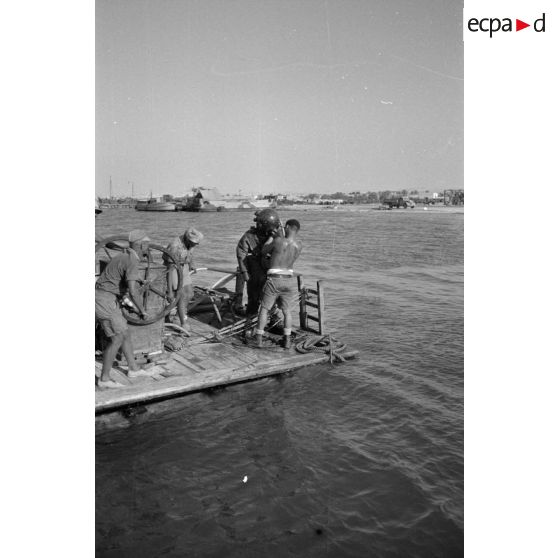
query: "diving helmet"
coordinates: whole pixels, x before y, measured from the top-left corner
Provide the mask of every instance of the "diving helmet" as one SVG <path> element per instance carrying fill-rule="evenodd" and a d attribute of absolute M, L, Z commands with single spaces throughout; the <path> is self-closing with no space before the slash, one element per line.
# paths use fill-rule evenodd
<path fill-rule="evenodd" d="M 266 208 L 256 212 L 254 221 L 256 222 L 256 228 L 261 231 L 265 233 L 269 233 L 277 229 L 280 225 L 280 219 L 278 214 L 276 210 L 270 208 Z"/>

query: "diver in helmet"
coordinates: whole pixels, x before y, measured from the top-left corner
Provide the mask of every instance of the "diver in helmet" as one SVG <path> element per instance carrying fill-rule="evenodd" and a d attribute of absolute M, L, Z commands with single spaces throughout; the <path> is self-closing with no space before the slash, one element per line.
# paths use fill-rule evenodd
<path fill-rule="evenodd" d="M 235 310 L 239 312 L 242 310 L 242 301 L 245 284 L 247 289 L 248 303 L 246 309 L 246 315 L 250 317 L 257 314 L 263 287 L 266 281 L 266 271 L 265 264 L 262 258 L 262 248 L 266 241 L 280 229 L 280 220 L 277 211 L 273 209 L 264 209 L 256 212 L 254 220 L 256 224 L 243 234 L 237 245 L 236 253 L 238 262 L 238 272 L 236 286 Z"/>

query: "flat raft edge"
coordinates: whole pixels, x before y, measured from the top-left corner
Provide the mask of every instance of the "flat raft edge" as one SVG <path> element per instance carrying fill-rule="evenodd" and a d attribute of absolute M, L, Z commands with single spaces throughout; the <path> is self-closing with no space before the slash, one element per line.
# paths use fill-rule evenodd
<path fill-rule="evenodd" d="M 136 384 L 117 390 L 101 390 L 96 392 L 95 401 L 95 414 L 97 415 L 118 410 L 136 404 L 159 401 L 212 388 L 246 382 L 289 372 L 310 366 L 326 363 L 330 361 L 330 354 L 313 351 L 312 353 L 297 353 L 282 355 L 279 359 L 268 362 L 256 362 L 235 368 L 230 366 L 216 370 L 202 372 L 192 375 L 178 375 L 168 376 L 152 382 Z M 358 357 L 359 351 L 347 349 L 340 355 L 348 361 Z M 171 359 L 180 363 L 179 359 L 174 359 L 172 354 Z"/>

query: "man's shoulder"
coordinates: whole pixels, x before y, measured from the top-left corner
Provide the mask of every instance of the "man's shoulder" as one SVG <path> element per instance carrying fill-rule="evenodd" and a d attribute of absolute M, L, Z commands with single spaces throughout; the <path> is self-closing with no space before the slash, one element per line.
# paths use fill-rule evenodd
<path fill-rule="evenodd" d="M 110 261 L 108 265 L 117 266 L 121 265 L 126 264 L 131 260 L 130 254 L 125 252 L 124 253 L 120 253 L 113 257 Z"/>
<path fill-rule="evenodd" d="M 239 241 L 240 242 L 242 242 L 247 240 L 251 240 L 258 239 L 258 237 L 257 232 L 255 228 L 248 229 L 241 237 Z"/>
<path fill-rule="evenodd" d="M 302 248 L 302 244 L 301 244 L 300 240 L 296 239 L 286 239 L 286 244 L 291 245 L 289 246 L 294 247 L 295 250 L 299 252 Z"/>
<path fill-rule="evenodd" d="M 179 235 L 171 240 L 168 246 L 171 248 L 176 248 L 183 247 L 182 239 Z"/>
<path fill-rule="evenodd" d="M 134 263 L 132 260 L 131 255 L 127 253 L 120 253 L 113 257 L 107 264 L 105 271 L 102 275 L 118 273 L 121 274 Z"/>

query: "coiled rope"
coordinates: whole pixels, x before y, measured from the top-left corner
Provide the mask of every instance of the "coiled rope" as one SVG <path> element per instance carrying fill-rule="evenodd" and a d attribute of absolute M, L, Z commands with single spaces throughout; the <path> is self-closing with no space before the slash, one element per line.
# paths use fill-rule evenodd
<path fill-rule="evenodd" d="M 175 352 L 180 350 L 185 347 L 187 343 L 186 338 L 190 337 L 190 333 L 178 325 L 170 323 L 164 323 L 163 344 L 165 349 L 171 352 Z"/>
<path fill-rule="evenodd" d="M 330 355 L 330 363 L 337 362 L 345 362 L 345 358 L 340 354 L 346 349 L 346 344 L 343 343 L 332 337 L 329 333 L 328 335 L 318 336 L 308 336 L 294 346 L 299 353 L 322 352 Z"/>

